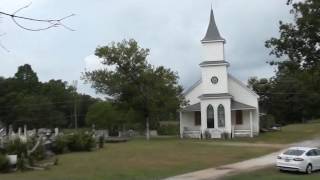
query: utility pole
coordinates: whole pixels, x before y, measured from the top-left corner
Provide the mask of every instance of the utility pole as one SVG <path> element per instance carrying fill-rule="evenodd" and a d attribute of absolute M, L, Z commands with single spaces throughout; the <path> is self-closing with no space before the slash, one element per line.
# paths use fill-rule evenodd
<path fill-rule="evenodd" d="M 74 117 L 75 129 L 79 128 L 78 127 L 77 112 L 77 87 L 78 81 L 76 80 L 73 81 L 74 93 Z"/>

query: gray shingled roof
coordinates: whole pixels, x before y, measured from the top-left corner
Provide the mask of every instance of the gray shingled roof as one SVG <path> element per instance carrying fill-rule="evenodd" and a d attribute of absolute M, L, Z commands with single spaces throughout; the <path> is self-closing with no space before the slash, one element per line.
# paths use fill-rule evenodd
<path fill-rule="evenodd" d="M 198 65 L 203 66 L 208 66 L 213 65 L 214 66 L 221 65 L 225 65 L 225 64 L 229 65 L 230 64 L 226 61 L 204 61 Z"/>
<path fill-rule="evenodd" d="M 201 77 L 200 79 L 187 89 L 183 92 L 183 95 L 185 95 L 191 91 L 200 84 L 201 84 L 202 80 Z"/>
<path fill-rule="evenodd" d="M 210 19 L 210 21 L 208 27 L 205 37 L 201 40 L 202 42 L 213 41 L 225 41 L 225 39 L 221 37 L 215 22 L 213 11 L 211 8 Z"/>
<path fill-rule="evenodd" d="M 183 109 L 181 110 L 183 111 L 192 112 L 196 111 L 200 111 L 201 109 L 200 103 L 195 103 L 197 104 L 190 105 L 186 107 Z"/>
<path fill-rule="evenodd" d="M 234 100 L 231 100 L 231 110 L 243 110 L 256 109 L 255 107 L 241 103 Z M 182 109 L 182 112 L 190 112 L 201 111 L 201 107 L 200 103 L 195 103 L 197 104 L 190 105 Z"/>
<path fill-rule="evenodd" d="M 227 93 L 221 93 L 219 94 L 203 94 L 199 96 L 200 99 L 205 98 L 227 98 L 227 97 L 231 98 L 233 96 L 231 94 Z"/>
<path fill-rule="evenodd" d="M 255 107 L 241 103 L 233 100 L 231 102 L 231 110 L 239 110 L 252 109 L 256 109 Z"/>

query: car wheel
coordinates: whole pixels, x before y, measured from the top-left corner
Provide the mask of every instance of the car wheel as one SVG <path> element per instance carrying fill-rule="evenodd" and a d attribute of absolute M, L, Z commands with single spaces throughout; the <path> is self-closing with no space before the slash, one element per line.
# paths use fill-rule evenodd
<path fill-rule="evenodd" d="M 306 168 L 306 174 L 311 174 L 312 172 L 312 165 L 310 164 L 308 164 Z"/>

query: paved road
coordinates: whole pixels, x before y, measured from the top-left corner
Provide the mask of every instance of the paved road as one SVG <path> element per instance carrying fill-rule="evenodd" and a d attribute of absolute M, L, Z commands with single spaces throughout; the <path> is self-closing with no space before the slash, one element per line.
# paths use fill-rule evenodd
<path fill-rule="evenodd" d="M 193 172 L 176 176 L 168 178 L 164 180 L 211 180 L 218 179 L 225 176 L 229 174 L 234 174 L 246 171 L 250 171 L 260 169 L 269 166 L 273 165 L 275 162 L 276 157 L 283 149 L 282 150 L 263 156 L 257 158 L 251 159 L 236 163 L 226 165 L 214 168 L 211 168 Z M 310 140 L 292 144 L 289 144 L 288 147 L 295 146 L 302 146 L 319 147 L 320 145 L 320 139 L 313 139 L 315 140 Z"/>

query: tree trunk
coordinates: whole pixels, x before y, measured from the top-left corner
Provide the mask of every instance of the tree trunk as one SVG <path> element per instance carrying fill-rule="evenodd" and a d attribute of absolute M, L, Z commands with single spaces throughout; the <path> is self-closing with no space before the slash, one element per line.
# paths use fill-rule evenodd
<path fill-rule="evenodd" d="M 149 123 L 149 117 L 146 117 L 146 139 L 149 140 L 150 140 L 150 136 Z"/>

